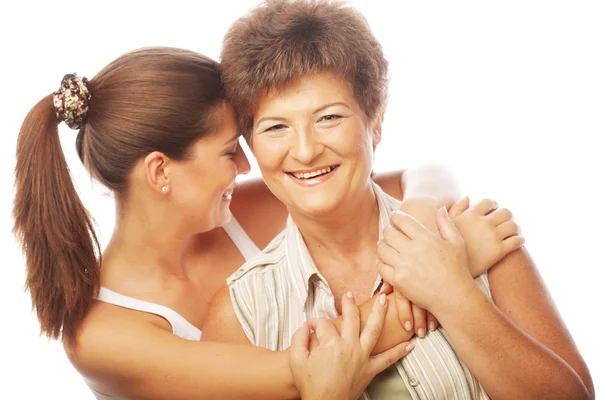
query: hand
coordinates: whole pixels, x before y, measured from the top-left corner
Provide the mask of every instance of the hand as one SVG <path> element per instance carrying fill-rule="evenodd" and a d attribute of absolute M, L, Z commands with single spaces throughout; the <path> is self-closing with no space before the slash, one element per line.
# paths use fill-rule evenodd
<path fill-rule="evenodd" d="M 413 304 L 404 296 L 400 293 L 396 291 L 396 301 L 399 319 L 407 331 L 414 329 L 415 334 L 420 338 L 424 338 L 428 328 L 431 331 L 435 330 L 439 325 L 438 321 L 432 313 L 418 306 Z M 439 202 L 431 197 L 420 196 L 422 197 L 415 197 L 405 198 L 400 207 L 400 210 L 412 216 L 432 232 L 439 235 L 439 231 L 435 222 L 437 211 L 439 207 Z"/>
<path fill-rule="evenodd" d="M 431 332 L 437 329 L 440 324 L 433 314 L 412 303 L 403 295 L 397 291 L 394 291 L 393 286 L 384 281 L 379 292 L 388 295 L 392 294 L 393 303 L 388 312 L 388 314 L 395 311 L 401 326 L 403 327 L 408 331 L 412 331 L 414 326 L 414 331 L 417 336 L 424 339 L 428 327 Z"/>
<path fill-rule="evenodd" d="M 466 243 L 469 260 L 469 268 L 472 276 L 476 277 L 485 272 L 508 254 L 522 246 L 526 240 L 520 235 L 519 227 L 512 219 L 512 213 L 507 209 L 498 209 L 495 201 L 487 199 L 482 200 L 473 206 L 469 208 L 469 198 L 465 197 L 449 209 L 449 215 L 457 227 Z"/>
<path fill-rule="evenodd" d="M 451 220 L 445 208 L 441 208 L 436 215 L 436 221 L 441 237 L 435 235 L 412 217 L 402 212 L 395 212 L 392 216 L 392 224 L 384 230 L 384 239 L 378 244 L 379 268 L 380 275 L 398 291 L 420 307 L 427 309 L 439 316 L 444 312 L 456 308 L 475 286 L 468 269 L 468 259 L 466 246 L 458 230 Z"/>
<path fill-rule="evenodd" d="M 342 310 L 344 317 L 339 335 L 331 321 L 323 319 L 312 320 L 302 326 L 293 336 L 290 349 L 290 365 L 295 382 L 303 400 L 327 399 L 357 399 L 376 374 L 382 371 L 407 354 L 414 346 L 408 342 L 402 343 L 376 356 L 370 356 L 381 332 L 387 308 L 387 297 L 382 293 L 374 303 L 372 311 L 362 332 L 360 332 L 360 313 L 350 293 L 342 299 Z M 319 346 L 309 351 L 310 329 L 314 330 L 319 342 Z"/>

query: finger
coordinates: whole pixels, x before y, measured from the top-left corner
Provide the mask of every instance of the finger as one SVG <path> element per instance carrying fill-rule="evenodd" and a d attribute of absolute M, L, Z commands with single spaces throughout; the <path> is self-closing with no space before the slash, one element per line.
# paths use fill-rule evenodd
<path fill-rule="evenodd" d="M 386 295 L 380 294 L 374 303 L 371 312 L 363 329 L 360 335 L 360 342 L 362 347 L 366 354 L 371 354 L 372 351 L 379 338 L 385 318 L 385 316 L 388 304 Z"/>
<path fill-rule="evenodd" d="M 411 331 L 414 325 L 414 319 L 410 300 L 409 300 L 403 295 L 399 292 L 395 291 L 393 295 L 394 302 L 398 316 L 399 320 L 401 321 L 402 325 L 407 331 Z"/>
<path fill-rule="evenodd" d="M 414 319 L 415 332 L 419 338 L 424 338 L 426 334 L 427 330 L 427 321 L 426 310 L 416 305 L 412 304 L 412 311 Z"/>
<path fill-rule="evenodd" d="M 379 275 L 387 282 L 389 283 L 394 282 L 397 284 L 395 274 L 395 269 L 388 265 L 382 262 L 379 262 L 377 266 Z"/>
<path fill-rule="evenodd" d="M 493 211 L 497 209 L 498 205 L 496 201 L 491 199 L 483 199 L 474 205 L 472 208 L 476 212 L 481 215 L 486 215 Z"/>
<path fill-rule="evenodd" d="M 382 236 L 382 240 L 389 245 L 399 251 L 405 246 L 410 245 L 411 241 L 407 236 L 392 225 L 390 225 L 384 229 Z"/>
<path fill-rule="evenodd" d="M 387 282 L 384 281 L 379 291 L 380 294 L 391 294 L 393 291 L 394 290 L 392 285 Z M 378 262 L 379 264 L 379 259 L 376 260 L 376 266 Z"/>
<path fill-rule="evenodd" d="M 462 241 L 462 237 L 458 229 L 450 218 L 447 211 L 445 207 L 441 207 L 438 211 L 436 215 L 436 223 L 440 232 L 440 235 L 444 240 L 452 242 L 457 242 Z"/>
<path fill-rule="evenodd" d="M 349 291 L 342 299 L 342 314 L 343 316 L 341 328 L 341 336 L 343 340 L 353 344 L 358 341 L 360 330 L 360 313 L 358 308 L 355 303 L 352 293 Z"/>
<path fill-rule="evenodd" d="M 403 342 L 386 351 L 379 354 L 371 357 L 371 369 L 373 376 L 381 372 L 395 363 L 395 362 L 404 357 L 411 351 L 414 349 L 414 344 L 407 342 Z"/>
<path fill-rule="evenodd" d="M 512 212 L 506 208 L 502 208 L 494 211 L 485 218 L 487 218 L 495 225 L 497 226 L 507 221 L 512 220 L 513 216 Z"/>
<path fill-rule="evenodd" d="M 506 239 L 502 241 L 501 247 L 503 255 L 504 256 L 517 249 L 521 247 L 525 244 L 525 239 L 523 236 L 517 235 L 518 236 L 513 236 Z"/>
<path fill-rule="evenodd" d="M 411 239 L 414 239 L 419 237 L 426 233 L 432 234 L 428 229 L 417 220 L 413 217 L 399 210 L 397 210 L 392 213 L 391 220 L 393 226 L 407 237 Z"/>
<path fill-rule="evenodd" d="M 428 311 L 427 312 L 427 324 L 429 331 L 433 331 L 437 329 L 439 325 L 439 323 L 437 319 L 433 314 Z"/>
<path fill-rule="evenodd" d="M 335 327 L 331 321 L 323 318 L 319 318 L 307 321 L 309 326 L 315 333 L 319 342 L 320 346 L 325 345 L 339 337 L 339 336 Z"/>
<path fill-rule="evenodd" d="M 465 197 L 457 202 L 458 203 L 453 204 L 448 212 L 450 217 L 453 218 L 461 214 L 469 208 L 470 204 L 470 200 L 468 196 L 465 196 Z"/>
<path fill-rule="evenodd" d="M 496 231 L 497 234 L 500 239 L 505 239 L 519 234 L 520 230 L 518 225 L 512 220 L 509 220 L 504 222 L 497 226 Z"/>
<path fill-rule="evenodd" d="M 381 241 L 378 245 L 377 250 L 380 263 L 384 263 L 395 267 L 400 267 L 403 263 L 403 259 L 400 252 L 390 246 L 385 242 Z"/>
<path fill-rule="evenodd" d="M 310 337 L 310 332 L 308 324 L 303 323 L 301 327 L 296 331 L 292 337 L 291 341 L 290 350 L 290 361 L 291 365 L 296 365 L 300 363 L 308 357 L 310 353 L 309 349 Z"/>

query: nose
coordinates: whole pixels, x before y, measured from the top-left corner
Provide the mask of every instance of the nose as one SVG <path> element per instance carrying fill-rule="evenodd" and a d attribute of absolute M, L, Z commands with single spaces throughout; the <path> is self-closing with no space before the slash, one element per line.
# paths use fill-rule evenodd
<path fill-rule="evenodd" d="M 238 174 L 247 174 L 250 170 L 251 168 L 249 162 L 245 153 L 242 147 L 238 146 L 237 154 L 236 155 L 234 159 L 235 160 Z"/>
<path fill-rule="evenodd" d="M 297 137 L 290 150 L 290 155 L 303 164 L 308 165 L 319 155 L 323 152 L 324 146 L 318 139 L 315 133 L 309 130 L 302 132 L 298 132 Z"/>

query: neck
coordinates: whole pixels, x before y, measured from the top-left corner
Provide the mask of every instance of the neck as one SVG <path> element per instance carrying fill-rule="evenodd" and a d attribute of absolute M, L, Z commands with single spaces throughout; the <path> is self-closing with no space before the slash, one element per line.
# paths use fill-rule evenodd
<path fill-rule="evenodd" d="M 183 231 L 183 223 L 165 210 L 159 212 L 141 207 L 131 208 L 118 206 L 115 228 L 110 241 L 103 255 L 102 277 L 103 285 L 105 280 L 112 285 L 124 286 L 129 283 L 118 284 L 117 282 L 130 278 L 138 283 L 151 281 L 157 279 L 162 281 L 168 276 L 180 279 L 187 279 L 185 261 L 192 235 Z"/>
<path fill-rule="evenodd" d="M 333 212 L 322 215 L 314 216 L 298 213 L 290 210 L 290 214 L 297 225 L 313 258 L 317 259 L 320 254 L 325 254 L 329 257 L 341 257 L 345 258 L 372 249 L 377 242 L 379 234 L 379 212 L 376 198 L 372 187 L 369 182 L 359 194 L 351 200 L 346 201 Z"/>

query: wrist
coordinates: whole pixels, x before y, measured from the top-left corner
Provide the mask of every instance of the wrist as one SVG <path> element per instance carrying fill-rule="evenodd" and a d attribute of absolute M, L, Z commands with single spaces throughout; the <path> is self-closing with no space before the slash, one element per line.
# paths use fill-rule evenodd
<path fill-rule="evenodd" d="M 430 307 L 430 311 L 434 314 L 443 325 L 442 321 L 448 318 L 455 317 L 465 313 L 465 310 L 469 308 L 473 303 L 479 301 L 479 295 L 484 295 L 470 276 L 467 280 L 466 278 L 459 283 L 455 282 L 451 283 L 447 289 L 443 291 L 446 295 L 441 298 L 434 304 Z"/>

